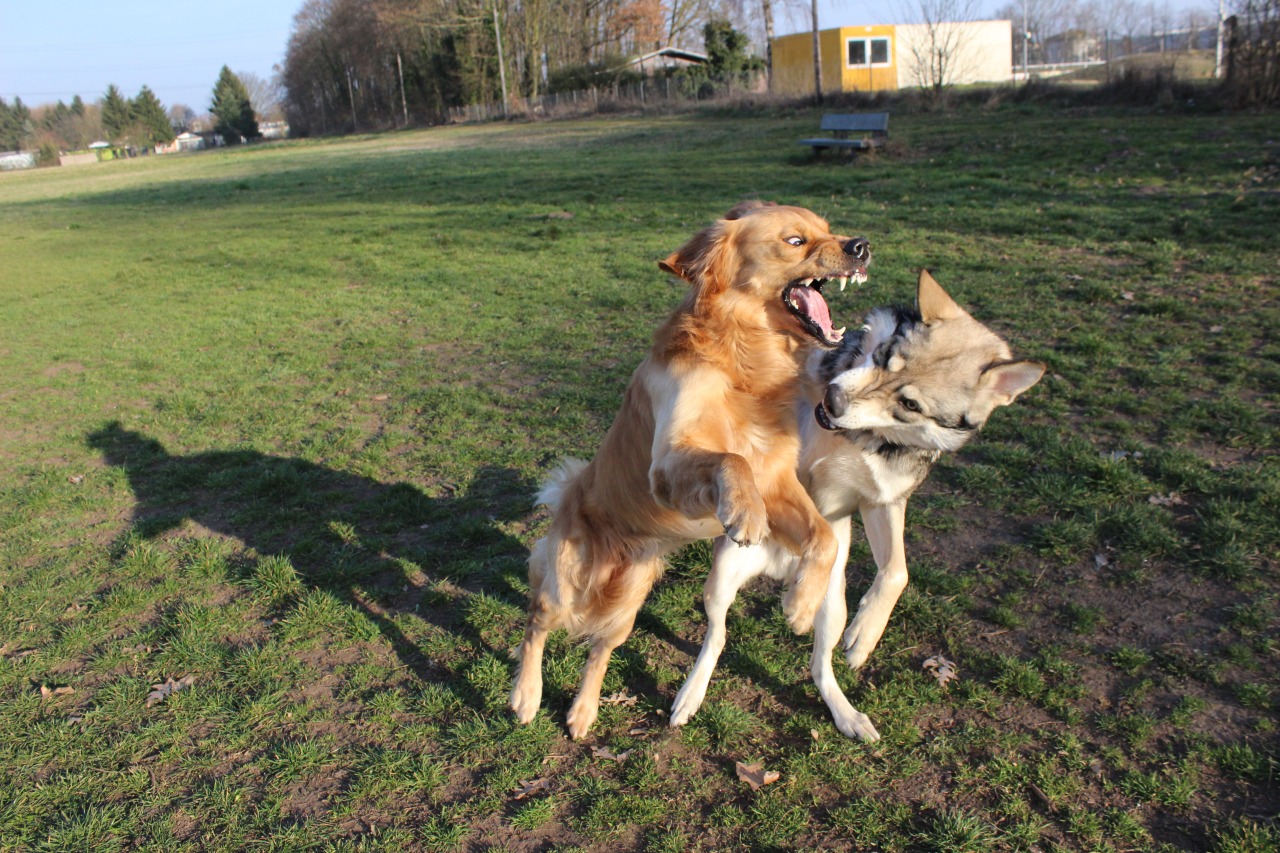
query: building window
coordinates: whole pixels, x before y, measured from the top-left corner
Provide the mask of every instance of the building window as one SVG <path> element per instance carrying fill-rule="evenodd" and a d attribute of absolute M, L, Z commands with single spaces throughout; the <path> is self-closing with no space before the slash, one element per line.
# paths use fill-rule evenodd
<path fill-rule="evenodd" d="M 847 66 L 852 67 L 881 67 L 890 65 L 889 44 L 889 38 L 869 38 L 867 39 L 848 39 L 847 44 Z"/>

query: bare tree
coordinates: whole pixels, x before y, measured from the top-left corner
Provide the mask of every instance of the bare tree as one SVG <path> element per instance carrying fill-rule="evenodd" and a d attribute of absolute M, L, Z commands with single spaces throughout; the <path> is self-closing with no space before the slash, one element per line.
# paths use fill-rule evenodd
<path fill-rule="evenodd" d="M 251 72 L 237 72 L 236 75 L 244 85 L 248 93 L 253 110 L 261 121 L 277 121 L 283 118 L 284 91 L 282 85 L 278 79 L 267 80 Z"/>
<path fill-rule="evenodd" d="M 906 26 L 898 27 L 900 52 L 905 46 L 907 71 L 914 79 L 915 84 L 928 93 L 935 102 L 942 100 L 946 89 L 963 77 L 972 61 L 969 45 L 970 31 L 966 24 L 977 17 L 978 0 L 903 0 L 900 14 L 907 19 Z"/>
<path fill-rule="evenodd" d="M 1280 0 L 1236 0 L 1232 5 L 1233 15 L 1229 19 L 1226 85 L 1238 103 L 1247 106 L 1280 105 Z"/>

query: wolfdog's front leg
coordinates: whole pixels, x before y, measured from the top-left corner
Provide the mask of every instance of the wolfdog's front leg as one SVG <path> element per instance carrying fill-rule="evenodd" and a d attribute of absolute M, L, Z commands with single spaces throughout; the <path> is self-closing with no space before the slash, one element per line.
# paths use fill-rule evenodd
<path fill-rule="evenodd" d="M 713 564 L 704 587 L 704 602 L 708 623 L 702 647 L 696 662 L 673 704 L 670 720 L 671 727 L 684 725 L 698 709 L 703 701 L 716 664 L 726 642 L 726 625 L 727 613 L 742 585 L 764 571 L 774 548 L 768 543 L 757 546 L 741 547 L 721 536 L 716 542 Z"/>
<path fill-rule="evenodd" d="M 904 542 L 905 501 L 894 504 L 864 508 L 862 514 L 864 526 L 877 568 L 877 573 L 870 588 L 861 600 L 855 616 L 844 635 L 844 645 L 848 664 L 854 669 L 861 667 L 867 660 L 882 636 L 895 604 L 908 583 L 908 576 Z"/>
<path fill-rule="evenodd" d="M 831 524 L 839 546 L 838 554 L 829 582 L 828 589 L 815 621 L 813 654 L 811 660 L 811 674 L 818 690 L 831 712 L 836 726 L 845 736 L 871 742 L 879 740 L 880 736 L 867 716 L 853 707 L 839 686 L 832 664 L 832 655 L 839 641 L 847 611 L 845 599 L 845 570 L 850 544 L 851 518 L 847 516 Z"/>

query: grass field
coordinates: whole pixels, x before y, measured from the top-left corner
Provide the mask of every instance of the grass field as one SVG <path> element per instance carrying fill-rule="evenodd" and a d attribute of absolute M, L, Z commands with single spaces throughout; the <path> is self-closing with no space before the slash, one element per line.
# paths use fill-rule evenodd
<path fill-rule="evenodd" d="M 1001 107 L 895 117 L 889 150 L 856 163 L 812 162 L 794 140 L 817 127 L 816 112 L 658 117 L 437 129 L 0 176 L 0 850 L 902 850 L 1275 851 L 1280 843 L 1280 576 L 1280 267 L 1280 149 L 1275 116 Z M 563 455 L 591 456 L 656 325 L 681 295 L 654 263 L 744 196 L 804 204 L 874 243 L 871 283 L 830 299 L 839 326 L 876 304 L 908 301 L 920 266 L 1049 373 L 959 456 L 945 461 L 910 507 L 908 553 L 913 580 L 878 651 L 858 675 L 836 662 L 849 695 L 885 737 L 872 747 L 841 738 L 807 677 L 808 641 L 790 636 L 772 588 L 754 588 L 730 612 L 730 641 L 704 707 L 684 730 L 668 730 L 664 716 L 701 640 L 705 546 L 680 554 L 613 662 L 593 739 L 569 742 L 563 720 L 585 651 L 555 635 L 548 649 L 546 711 L 521 728 L 504 707 L 527 594 L 523 561 L 547 520 L 531 500 L 540 476 Z M 755 792 L 735 776 L 735 761 L 760 762 L 781 779 Z M 849 569 L 854 603 L 870 577 L 870 550 L 856 542 Z M 944 690 L 921 667 L 935 653 L 957 662 L 959 678 Z"/>

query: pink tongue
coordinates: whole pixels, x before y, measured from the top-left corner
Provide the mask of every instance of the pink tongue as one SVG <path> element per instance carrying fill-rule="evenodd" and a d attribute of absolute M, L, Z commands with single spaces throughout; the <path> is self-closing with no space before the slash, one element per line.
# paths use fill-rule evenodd
<path fill-rule="evenodd" d="M 828 307 L 820 292 L 810 287 L 797 287 L 792 290 L 791 294 L 801 311 L 811 319 L 821 329 L 828 340 L 834 339 L 834 333 Z"/>

